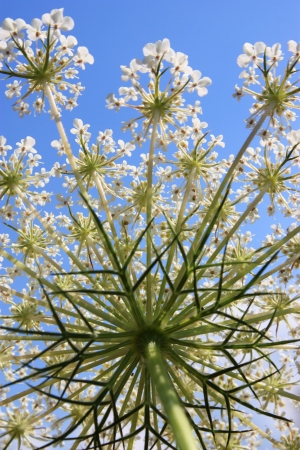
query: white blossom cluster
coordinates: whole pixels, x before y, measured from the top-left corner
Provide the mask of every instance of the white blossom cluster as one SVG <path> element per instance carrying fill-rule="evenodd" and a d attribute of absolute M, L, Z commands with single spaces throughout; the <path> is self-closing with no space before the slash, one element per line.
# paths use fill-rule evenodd
<path fill-rule="evenodd" d="M 281 117 L 287 119 L 296 100 L 295 88 L 287 84 L 299 58 L 297 45 L 290 40 L 289 48 L 293 53 L 282 81 L 274 71 L 282 57 L 280 46 L 266 47 L 263 43 L 247 44 L 237 63 L 244 68 L 253 63 L 248 72 L 241 72 L 246 86 L 236 92 L 246 93 L 251 82 L 261 86 L 262 93 L 251 124 L 253 142 L 246 141 L 237 156 L 219 157 L 215 147 L 224 148 L 223 136 L 204 133 L 208 125 L 197 117 L 202 111 L 199 100 L 185 106 L 184 94 L 206 95 L 211 80 L 188 66 L 188 56 L 171 49 L 168 39 L 144 46 L 144 60 L 133 59 L 128 67 L 122 65 L 122 81 L 131 83 L 130 87 L 120 87 L 118 98 L 111 93 L 107 98 L 107 108 L 119 110 L 122 105 L 135 109 L 138 117 L 123 124 L 122 130 L 132 132 L 127 142 L 117 138 L 111 129 L 103 130 L 93 139 L 89 124 L 78 118 L 74 120 L 69 142 L 56 104 L 68 106 L 69 100 L 57 91 L 64 88 L 79 93 L 67 80 L 78 75 L 75 67 L 94 62 L 85 47 L 74 49 L 77 39 L 60 34 L 73 28 L 73 19 L 63 16 L 63 9 L 57 9 L 28 25 L 22 20 L 5 19 L 0 30 L 2 61 L 17 64 L 10 77 L 28 76 L 28 95 L 42 88 L 30 78 L 40 70 L 46 76 L 47 47 L 54 53 L 48 61 L 54 72 L 46 81 L 45 91 L 60 135 L 49 144 L 63 160 L 47 170 L 41 167 L 42 157 L 36 152 L 34 137 L 21 138 L 14 149 L 0 135 L 0 213 L 6 228 L 0 235 L 1 274 L 0 281 L 1 315 L 0 367 L 2 374 L 0 396 L 0 441 L 3 448 L 49 448 L 74 440 L 72 448 L 115 448 L 123 442 L 125 448 L 132 448 L 138 438 L 143 438 L 146 450 L 160 442 L 160 448 L 177 448 L 178 430 L 174 429 L 149 360 L 150 354 L 142 347 L 154 342 L 159 343 L 168 377 L 192 427 L 192 437 L 201 449 L 243 448 L 255 450 L 268 440 L 274 448 L 295 450 L 299 448 L 300 431 L 288 421 L 287 400 L 299 408 L 300 397 L 292 390 L 299 367 L 300 314 L 300 194 L 300 130 L 292 130 L 290 121 L 283 127 Z M 259 242 L 248 228 L 266 214 L 272 218 L 271 231 Z M 270 415 L 282 435 L 279 440 L 260 425 L 256 413 Z M 13 80 L 6 93 L 7 97 L 20 96 L 20 81 Z M 132 154 L 145 145 L 145 153 L 140 153 L 140 162 L 133 164 Z M 260 65 L 267 86 L 260 85 L 255 71 Z M 47 182 L 55 191 L 61 181 L 58 194 L 44 190 Z M 147 74 L 147 88 L 142 85 L 142 74 Z M 35 57 L 31 50 L 34 40 L 38 48 Z M 18 62 L 21 54 L 28 60 L 26 64 Z M 168 72 L 171 77 L 163 84 L 163 78 Z"/>
<path fill-rule="evenodd" d="M 299 81 L 297 77 L 297 64 L 299 64 L 299 45 L 293 40 L 288 41 L 288 49 L 291 54 L 286 69 L 283 75 L 278 74 L 279 63 L 283 60 L 284 56 L 279 43 L 269 47 L 262 42 L 257 42 L 253 45 L 249 43 L 243 45 L 244 54 L 239 55 L 237 62 L 238 66 L 244 69 L 239 76 L 243 81 L 243 86 L 240 88 L 237 84 L 235 87 L 235 92 L 233 96 L 240 100 L 242 96 L 247 94 L 252 96 L 255 101 L 250 109 L 251 115 L 247 122 L 247 126 L 251 128 L 255 125 L 257 117 L 261 115 L 268 107 L 271 111 L 268 127 L 272 128 L 272 134 L 286 136 L 287 132 L 291 129 L 291 122 L 295 121 L 297 116 L 293 109 L 299 109 L 299 95 L 300 89 L 297 85 Z M 255 88 L 259 89 L 258 93 Z"/>
<path fill-rule="evenodd" d="M 76 107 L 78 97 L 84 89 L 80 82 L 76 83 L 71 81 L 78 78 L 78 69 L 85 69 L 85 64 L 93 64 L 94 59 L 85 46 L 77 46 L 78 42 L 74 36 L 62 34 L 74 28 L 73 18 L 63 15 L 64 8 L 60 8 L 44 14 L 41 19 L 35 18 L 29 25 L 22 19 L 5 18 L 0 28 L 0 73 L 5 74 L 8 79 L 17 78 L 7 84 L 5 94 L 8 99 L 14 98 L 18 99 L 12 108 L 22 117 L 30 113 L 30 106 L 27 100 L 31 93 L 36 95 L 32 107 L 38 114 L 44 111 L 45 105 L 43 90 L 45 83 L 50 83 L 51 89 L 55 97 L 55 101 L 66 109 L 71 110 Z M 23 86 L 27 89 L 25 93 L 21 93 Z"/>
<path fill-rule="evenodd" d="M 118 110 L 122 107 L 128 107 L 136 109 L 140 116 L 123 124 L 122 131 L 130 130 L 135 140 L 141 147 L 145 141 L 145 135 L 149 129 L 154 112 L 159 106 L 160 116 L 159 121 L 160 131 L 157 135 L 157 143 L 162 149 L 166 150 L 170 142 L 184 141 L 192 135 L 193 140 L 197 141 L 202 135 L 202 129 L 207 127 L 207 123 L 200 121 L 197 115 L 202 113 L 199 99 L 192 105 L 185 105 L 184 94 L 196 92 L 200 98 L 208 93 L 207 86 L 211 85 L 211 78 L 203 77 L 199 70 L 193 70 L 188 64 L 188 56 L 180 52 L 176 52 L 171 48 L 168 38 L 153 44 L 148 44 L 143 48 L 144 60 L 133 59 L 128 66 L 121 66 L 123 82 L 131 82 L 131 87 L 119 87 L 119 97 L 109 93 L 106 100 L 108 108 Z M 142 74 L 148 74 L 147 88 L 142 86 L 140 78 Z M 170 73 L 170 79 L 163 85 L 164 75 Z M 186 124 L 188 117 L 192 117 L 192 127 Z M 138 120 L 142 120 L 142 130 L 138 132 Z M 170 125 L 175 125 L 175 130 L 168 129 Z"/>

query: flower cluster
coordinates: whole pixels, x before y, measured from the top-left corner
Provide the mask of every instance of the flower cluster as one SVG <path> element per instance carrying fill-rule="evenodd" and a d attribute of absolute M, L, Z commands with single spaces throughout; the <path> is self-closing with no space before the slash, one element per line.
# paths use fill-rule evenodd
<path fill-rule="evenodd" d="M 67 109 L 71 110 L 77 106 L 77 99 L 84 88 L 80 83 L 71 82 L 78 77 L 78 69 L 85 69 L 86 64 L 93 64 L 94 59 L 86 47 L 77 46 L 77 39 L 70 35 L 66 36 L 62 33 L 73 29 L 74 25 L 73 19 L 63 15 L 63 7 L 43 15 L 41 19 L 36 18 L 32 20 L 31 24 L 27 24 L 22 18 L 14 20 L 10 18 L 4 20 L 0 29 L 0 73 L 6 75 L 8 79 L 15 78 L 13 82 L 7 84 L 6 95 L 9 99 L 13 98 L 17 99 L 14 109 L 22 117 L 30 112 L 30 105 L 26 102 L 30 94 L 36 94 L 32 107 L 36 112 L 41 113 L 45 107 L 44 91 L 45 85 L 49 85 L 57 103 Z M 22 94 L 23 86 L 27 88 L 26 93 Z"/>
<path fill-rule="evenodd" d="M 62 36 L 60 32 L 73 29 L 73 21 L 58 8 L 27 25 L 20 19 L 3 21 L 0 36 L 5 62 L 17 66 L 6 75 L 28 79 L 27 97 L 31 92 L 45 92 L 60 135 L 49 144 L 63 160 L 47 170 L 36 171 L 42 160 L 35 149 L 35 140 L 29 136 L 17 143 L 15 150 L 0 136 L 0 183 L 1 213 L 6 231 L 0 234 L 1 275 L 0 280 L 1 316 L 0 368 L 2 372 L 0 398 L 0 436 L 1 446 L 9 450 L 16 447 L 52 448 L 70 440 L 73 448 L 133 448 L 138 438 L 144 438 L 144 448 L 179 448 L 183 450 L 241 448 L 256 449 L 266 438 L 276 449 L 298 448 L 299 433 L 285 413 L 285 400 L 291 400 L 299 408 L 300 396 L 290 390 L 295 383 L 300 336 L 299 275 L 300 259 L 299 130 L 283 130 L 275 116 L 287 117 L 287 105 L 293 88 L 286 86 L 299 57 L 294 55 L 290 61 L 283 86 L 273 72 L 282 55 L 279 46 L 267 47 L 263 43 L 246 44 L 238 62 L 243 68 L 252 62 L 249 72 L 243 72 L 246 93 L 251 82 L 260 85 L 255 71 L 259 66 L 266 82 L 256 115 L 262 114 L 257 123 L 248 123 L 253 129 L 238 154 L 219 158 L 216 147 L 224 148 L 223 136 L 205 133 L 208 124 L 197 117 L 202 111 L 199 100 L 185 107 L 185 93 L 206 95 L 210 79 L 189 67 L 187 56 L 171 49 L 168 39 L 145 45 L 143 62 L 135 58 L 128 66 L 121 66 L 123 82 L 131 81 L 131 86 L 119 88 L 119 98 L 109 94 L 106 107 L 118 110 L 122 106 L 138 110 L 138 117 L 123 124 L 122 130 L 132 132 L 128 141 L 117 139 L 111 128 L 102 131 L 93 139 L 89 124 L 76 118 L 69 134 L 64 131 L 57 104 L 66 104 L 56 89 L 75 89 L 59 78 L 77 74 L 70 67 L 93 61 L 82 46 L 75 53 L 76 38 Z M 260 219 L 260 214 L 271 217 L 271 234 L 257 237 L 247 228 Z M 257 412 L 275 419 L 282 436 L 278 439 L 258 424 Z M 149 152 L 140 154 L 140 161 L 131 164 L 132 152 L 150 140 Z M 19 80 L 8 86 L 7 96 L 19 95 Z M 43 190 L 48 182 L 52 184 L 57 196 Z M 281 227 L 276 218 L 280 213 L 288 226 Z M 142 74 L 149 74 L 147 89 L 142 84 Z M 31 52 L 31 41 L 36 41 L 36 57 Z M 28 61 L 22 65 L 18 59 L 21 53 Z M 171 78 L 163 84 L 168 70 Z M 26 30 L 30 43 L 23 39 Z"/>
<path fill-rule="evenodd" d="M 235 85 L 236 93 L 233 95 L 239 100 L 245 93 L 250 95 L 256 100 L 250 109 L 251 115 L 247 122 L 248 126 L 251 127 L 256 123 L 256 118 L 265 111 L 270 112 L 270 125 L 276 134 L 280 134 L 285 136 L 287 127 L 291 129 L 291 122 L 295 121 L 296 115 L 292 109 L 298 108 L 300 88 L 296 86 L 299 80 L 292 81 L 292 76 L 298 72 L 296 68 L 300 58 L 299 47 L 295 41 L 291 40 L 288 43 L 288 49 L 292 54 L 283 75 L 278 75 L 278 69 L 279 63 L 284 57 L 280 44 L 275 44 L 270 48 L 262 42 L 258 42 L 253 45 L 246 43 L 243 48 L 244 53 L 239 56 L 236 63 L 241 67 L 248 70 L 243 70 L 239 77 L 244 80 L 242 89 Z M 252 85 L 260 89 L 260 93 L 255 91 Z M 260 73 L 262 77 L 262 81 L 260 81 Z"/>
<path fill-rule="evenodd" d="M 51 173 L 42 168 L 40 172 L 33 172 L 41 163 L 41 157 L 34 148 L 35 143 L 35 139 L 29 136 L 17 143 L 17 148 L 10 156 L 8 152 L 13 148 L 10 146 L 6 145 L 6 139 L 0 135 L 0 150 L 2 159 L 0 161 L 1 166 L 0 173 L 0 199 L 6 197 L 6 204 L 0 210 L 1 216 L 7 220 L 12 220 L 16 214 L 14 210 L 13 206 L 23 209 L 24 205 L 22 199 L 24 194 L 28 195 L 32 203 L 42 205 L 50 201 L 51 193 L 44 190 L 42 192 L 32 191 L 31 188 L 44 187 L 49 181 Z M 25 222 L 27 221 L 26 212 L 24 211 L 23 217 L 26 217 Z"/>
<path fill-rule="evenodd" d="M 143 61 L 136 59 L 132 60 L 129 66 L 121 66 L 122 74 L 122 81 L 127 82 L 131 81 L 131 87 L 119 87 L 119 98 L 110 93 L 106 100 L 108 108 L 118 110 L 124 106 L 136 109 L 139 115 L 136 119 L 132 119 L 123 125 L 123 131 L 130 130 L 136 142 L 142 144 L 156 116 L 160 126 L 160 132 L 157 136 L 157 140 L 160 146 L 166 149 L 169 143 L 173 141 L 183 141 L 192 134 L 195 141 L 202 135 L 202 129 L 208 127 L 205 122 L 201 123 L 196 115 L 202 112 L 199 100 L 193 105 L 184 106 L 185 101 L 183 96 L 186 92 L 191 93 L 196 92 L 201 97 L 208 93 L 207 86 L 211 85 L 211 78 L 203 77 L 199 70 L 193 70 L 188 64 L 188 55 L 172 50 L 168 38 L 153 44 L 148 44 L 143 48 L 144 57 Z M 146 89 L 142 86 L 139 73 L 148 73 L 149 77 Z M 163 75 L 169 71 L 170 78 L 163 86 Z M 185 126 L 189 116 L 193 118 L 193 127 Z M 142 132 L 137 132 L 138 120 L 142 120 Z M 169 130 L 170 125 L 175 126 L 175 133 Z M 134 105 L 130 102 L 140 102 Z"/>

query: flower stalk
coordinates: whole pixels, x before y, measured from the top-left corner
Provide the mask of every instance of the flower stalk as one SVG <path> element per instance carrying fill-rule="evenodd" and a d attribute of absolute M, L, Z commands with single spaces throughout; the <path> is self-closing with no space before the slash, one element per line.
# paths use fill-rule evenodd
<path fill-rule="evenodd" d="M 197 446 L 193 437 L 190 423 L 182 406 L 177 393 L 174 388 L 169 376 L 159 348 L 155 342 L 150 342 L 147 346 L 145 350 L 147 366 L 153 380 L 164 409 L 166 415 L 172 428 L 177 445 L 180 450 L 196 450 Z"/>

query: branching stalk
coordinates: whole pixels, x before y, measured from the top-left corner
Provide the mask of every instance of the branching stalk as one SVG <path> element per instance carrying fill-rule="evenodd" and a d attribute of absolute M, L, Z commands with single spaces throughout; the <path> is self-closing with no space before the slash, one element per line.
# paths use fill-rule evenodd
<path fill-rule="evenodd" d="M 147 182 L 146 205 L 146 224 L 148 225 L 152 219 L 152 205 L 153 183 L 153 176 L 154 154 L 158 123 L 159 119 L 159 110 L 156 110 L 154 114 L 149 156 L 148 162 L 147 173 Z M 151 322 L 152 312 L 153 290 L 151 273 L 149 273 L 147 277 L 147 292 L 146 309 L 146 313 L 147 321 Z M 151 264 L 152 247 L 151 236 L 151 227 L 147 233 L 147 247 L 146 262 L 148 268 Z"/>

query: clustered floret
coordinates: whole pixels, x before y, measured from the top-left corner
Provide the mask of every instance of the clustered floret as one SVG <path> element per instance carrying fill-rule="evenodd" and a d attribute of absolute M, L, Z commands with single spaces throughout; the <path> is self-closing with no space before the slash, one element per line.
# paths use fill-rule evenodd
<path fill-rule="evenodd" d="M 10 78 L 17 78 L 11 83 L 7 84 L 6 96 L 10 99 L 16 97 L 17 101 L 14 106 L 20 117 L 30 114 L 30 106 L 27 100 L 31 94 L 36 94 L 32 107 L 38 114 L 45 110 L 44 88 L 48 83 L 55 97 L 55 101 L 66 109 L 71 110 L 76 107 L 78 97 L 84 89 L 80 82 L 76 83 L 71 81 L 78 78 L 79 68 L 84 70 L 86 64 L 93 64 L 94 58 L 83 45 L 76 47 L 78 43 L 76 38 L 70 35 L 66 36 L 62 33 L 73 29 L 75 23 L 71 17 L 63 16 L 63 7 L 43 15 L 41 20 L 36 18 L 29 25 L 22 19 L 14 20 L 10 18 L 4 20 L 0 29 L 0 72 Z M 22 95 L 22 87 L 27 87 L 26 93 Z"/>

